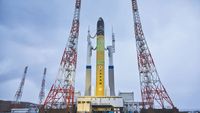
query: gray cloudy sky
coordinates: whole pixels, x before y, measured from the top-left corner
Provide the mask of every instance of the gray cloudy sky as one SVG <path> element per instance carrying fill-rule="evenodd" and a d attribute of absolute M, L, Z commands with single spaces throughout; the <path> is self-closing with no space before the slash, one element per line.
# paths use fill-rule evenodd
<path fill-rule="evenodd" d="M 73 16 L 74 6 L 74 0 L 0 0 L 0 93 L 0 99 L 9 100 L 13 100 L 16 91 L 19 85 L 25 65 L 29 65 L 29 68 L 22 99 L 24 101 L 38 102 L 38 96 L 41 83 L 43 68 L 46 67 L 48 68 L 46 84 L 46 95 L 54 81 L 57 73 L 59 64 L 69 33 Z M 171 98 L 176 106 L 182 109 L 200 109 L 200 86 L 200 68 L 200 44 L 199 46 L 200 38 L 200 0 L 138 0 L 139 9 L 144 32 L 158 70 L 161 79 Z M 139 78 L 136 57 L 136 51 L 133 27 L 133 23 L 131 5 L 131 0 L 82 0 L 80 27 L 77 74 L 76 77 L 76 90 L 80 90 L 83 94 L 84 90 L 86 55 L 86 41 L 88 25 L 94 35 L 96 28 L 96 22 L 101 15 L 104 18 L 106 30 L 106 45 L 111 44 L 111 31 L 112 25 L 116 36 L 116 52 L 114 57 L 116 85 L 116 94 L 120 91 L 134 91 L 136 101 L 140 100 Z M 93 87 L 95 82 L 95 69 L 93 72 Z M 95 58 L 93 58 L 93 63 Z"/>

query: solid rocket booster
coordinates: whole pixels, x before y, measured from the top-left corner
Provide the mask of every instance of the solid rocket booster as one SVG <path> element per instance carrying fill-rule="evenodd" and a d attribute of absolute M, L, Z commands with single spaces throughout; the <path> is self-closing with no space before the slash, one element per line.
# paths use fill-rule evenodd
<path fill-rule="evenodd" d="M 85 92 L 85 96 L 91 96 L 91 74 L 92 66 L 91 65 L 87 65 L 86 68 L 86 81 Z"/>
<path fill-rule="evenodd" d="M 104 22 L 102 18 L 100 17 L 97 23 L 97 41 L 96 56 L 96 96 L 104 96 L 104 62 L 105 64 L 104 56 L 105 48 L 104 33 Z"/>
<path fill-rule="evenodd" d="M 108 71 L 109 73 L 108 72 L 109 78 L 109 84 L 110 92 L 110 96 L 115 96 L 115 86 L 114 79 L 115 81 L 114 76 L 114 72 L 113 57 L 113 53 L 115 53 L 115 37 L 113 32 L 112 34 L 112 46 L 108 46 L 107 49 L 108 49 L 109 63 Z"/>
<path fill-rule="evenodd" d="M 91 96 L 91 72 L 92 68 L 91 63 L 92 49 L 93 48 L 91 42 L 90 37 L 91 39 L 90 35 L 90 31 L 88 31 L 88 35 L 87 40 L 88 43 L 87 48 L 87 58 L 86 73 L 86 80 L 85 85 L 86 83 L 85 88 L 85 96 Z"/>

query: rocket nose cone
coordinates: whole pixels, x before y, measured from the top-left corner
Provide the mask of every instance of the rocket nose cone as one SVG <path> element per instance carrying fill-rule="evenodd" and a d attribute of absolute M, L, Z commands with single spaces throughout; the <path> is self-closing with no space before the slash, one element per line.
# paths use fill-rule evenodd
<path fill-rule="evenodd" d="M 101 35 L 99 34 L 104 35 L 104 22 L 102 17 L 100 17 L 97 23 L 97 35 Z"/>
<path fill-rule="evenodd" d="M 102 26 L 104 27 L 104 21 L 102 17 L 101 16 L 98 20 L 97 25 L 97 27 Z"/>
<path fill-rule="evenodd" d="M 101 16 L 98 21 L 99 21 L 103 22 L 103 18 Z"/>

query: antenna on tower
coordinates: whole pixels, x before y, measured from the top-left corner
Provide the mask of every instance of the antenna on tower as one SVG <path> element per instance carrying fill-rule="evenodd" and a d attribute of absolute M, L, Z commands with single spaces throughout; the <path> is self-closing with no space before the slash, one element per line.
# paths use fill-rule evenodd
<path fill-rule="evenodd" d="M 39 105 L 41 105 L 44 99 L 45 95 L 45 81 L 47 68 L 45 67 L 44 69 L 42 82 L 41 87 L 41 89 L 39 95 Z"/>
<path fill-rule="evenodd" d="M 25 80 L 28 68 L 28 66 L 26 66 L 24 70 L 23 76 L 21 81 L 20 84 L 20 85 L 17 91 L 16 92 L 15 96 L 14 97 L 14 101 L 15 103 L 19 103 L 21 99 L 23 91 L 24 83 L 25 85 Z"/>

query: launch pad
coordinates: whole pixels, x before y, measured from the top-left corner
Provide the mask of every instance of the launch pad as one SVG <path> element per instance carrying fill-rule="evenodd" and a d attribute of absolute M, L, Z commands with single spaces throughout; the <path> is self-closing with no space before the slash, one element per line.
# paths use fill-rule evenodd
<path fill-rule="evenodd" d="M 90 112 L 88 113 L 96 112 L 111 111 L 122 112 L 123 106 L 123 101 L 122 97 L 116 97 L 118 96 L 110 97 L 104 97 L 88 96 L 81 96 L 83 97 L 78 97 L 77 102 L 77 111 L 78 113 L 83 112 Z"/>

